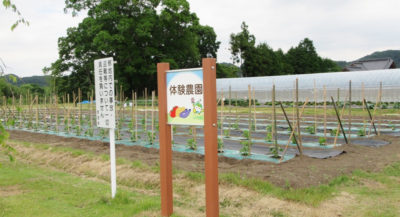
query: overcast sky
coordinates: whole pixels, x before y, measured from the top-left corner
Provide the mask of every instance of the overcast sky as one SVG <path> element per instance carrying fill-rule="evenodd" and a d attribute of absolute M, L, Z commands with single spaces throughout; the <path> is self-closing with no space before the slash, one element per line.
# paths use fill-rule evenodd
<path fill-rule="evenodd" d="M 256 36 L 257 43 L 265 42 L 275 50 L 280 48 L 286 51 L 291 47 L 297 45 L 299 41 L 307 37 L 313 41 L 318 53 L 322 56 L 336 60 L 354 60 L 373 52 L 389 49 L 400 49 L 400 29 L 397 25 L 400 20 L 400 0 L 394 0 L 256 0 L 190 0 L 191 10 L 197 14 L 202 25 L 212 26 L 216 32 L 221 45 L 218 54 L 218 62 L 231 62 L 229 47 L 229 35 L 240 31 L 241 22 L 245 21 L 249 26 L 250 32 Z M 26 0 L 13 0 L 23 14 L 30 22 L 30 26 L 21 25 L 12 32 L 9 28 L 17 18 L 12 12 L 0 8 L 0 57 L 8 67 L 6 73 L 14 73 L 20 76 L 42 75 L 42 69 L 57 59 L 57 40 L 60 36 L 64 36 L 68 27 L 76 26 L 83 19 L 84 15 L 74 18 L 69 14 L 63 14 L 64 0 L 42 0 L 38 1 Z"/>

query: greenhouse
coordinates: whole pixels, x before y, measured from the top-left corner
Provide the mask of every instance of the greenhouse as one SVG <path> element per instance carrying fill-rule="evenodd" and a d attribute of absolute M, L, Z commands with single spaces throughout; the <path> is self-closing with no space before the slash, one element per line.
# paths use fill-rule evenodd
<path fill-rule="evenodd" d="M 229 89 L 231 88 L 231 97 L 246 98 L 249 94 L 249 84 L 252 91 L 254 90 L 256 99 L 261 102 L 271 101 L 272 84 L 275 84 L 276 92 L 276 99 L 280 101 L 293 101 L 295 93 L 295 84 L 297 78 L 298 80 L 299 100 L 304 102 L 306 98 L 314 99 L 314 92 L 316 97 L 317 101 L 323 101 L 325 96 L 326 100 L 330 100 L 331 95 L 336 99 L 342 100 L 348 97 L 350 82 L 351 80 L 351 96 L 353 101 L 361 101 L 363 96 L 369 101 L 376 101 L 379 94 L 379 90 L 382 83 L 382 91 L 381 98 L 383 102 L 396 102 L 400 100 L 398 94 L 400 90 L 400 69 L 390 69 L 386 70 L 357 71 L 347 72 L 338 72 L 292 75 L 256 77 L 230 78 L 217 79 L 217 89 L 220 96 L 223 91 L 225 96 L 228 96 Z M 326 90 L 326 94 L 324 94 L 324 87 Z"/>

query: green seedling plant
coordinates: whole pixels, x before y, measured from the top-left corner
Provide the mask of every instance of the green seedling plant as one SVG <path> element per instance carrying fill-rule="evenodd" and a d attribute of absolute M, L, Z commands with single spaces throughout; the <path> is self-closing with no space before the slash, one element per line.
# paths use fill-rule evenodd
<path fill-rule="evenodd" d="M 281 156 L 280 157 L 279 152 L 281 152 L 284 150 L 280 147 L 272 146 L 274 147 L 270 147 L 269 149 L 272 155 L 272 158 L 280 158 Z"/>
<path fill-rule="evenodd" d="M 103 140 L 106 136 L 106 130 L 104 128 L 100 128 L 99 135 Z"/>
<path fill-rule="evenodd" d="M 250 149 L 251 143 L 248 141 L 242 141 L 239 143 L 243 146 L 242 147 L 240 150 L 240 154 L 243 156 L 248 156 L 252 153 L 250 153 Z"/>
<path fill-rule="evenodd" d="M 365 136 L 365 128 L 363 127 L 361 128 L 360 128 L 357 134 L 357 135 L 361 137 Z"/>
<path fill-rule="evenodd" d="M 6 139 L 7 140 L 9 135 L 2 124 L 0 124 L 0 151 L 8 157 L 10 161 L 14 161 L 14 158 L 13 153 L 15 153 L 15 149 L 13 147 L 6 143 Z M 0 162 L 0 166 L 1 168 L 1 164 Z"/>
<path fill-rule="evenodd" d="M 395 124 L 392 123 L 392 121 L 389 121 L 389 125 L 388 126 L 393 130 L 395 130 L 395 126 L 396 128 Z"/>
<path fill-rule="evenodd" d="M 319 145 L 324 146 L 326 145 L 326 138 L 322 137 L 319 137 Z"/>
<path fill-rule="evenodd" d="M 236 130 L 240 129 L 239 128 L 239 125 L 237 121 L 236 122 L 232 124 L 232 128 Z"/>
<path fill-rule="evenodd" d="M 246 139 L 249 139 L 250 135 L 249 131 L 248 130 L 244 130 L 242 136 L 243 137 Z"/>
<path fill-rule="evenodd" d="M 334 130 L 333 128 L 330 132 L 331 137 L 332 136 L 336 136 L 338 130 L 336 127 Z"/>
<path fill-rule="evenodd" d="M 230 130 L 229 129 L 225 129 L 224 132 L 225 139 L 226 138 L 230 138 Z"/>
<path fill-rule="evenodd" d="M 266 132 L 267 132 L 265 140 L 268 142 L 272 142 L 272 125 L 267 125 L 266 128 Z"/>
<path fill-rule="evenodd" d="M 195 138 L 189 138 L 191 139 L 187 139 L 187 147 L 192 150 L 197 150 L 197 142 L 193 139 Z"/>
<path fill-rule="evenodd" d="M 79 127 L 78 125 L 74 127 L 75 131 L 75 134 L 78 136 L 82 135 L 81 134 L 81 130 L 80 125 Z"/>
<path fill-rule="evenodd" d="M 222 139 L 218 138 L 218 153 L 223 153 L 224 151 L 224 144 Z"/>
<path fill-rule="evenodd" d="M 148 140 L 150 144 L 153 144 L 155 139 L 155 133 L 150 131 L 148 131 L 147 134 Z"/>
<path fill-rule="evenodd" d="M 87 137 L 93 137 L 94 135 L 94 131 L 92 127 L 90 127 L 85 131 L 84 135 Z"/>
<path fill-rule="evenodd" d="M 189 133 L 188 131 L 189 135 L 193 135 L 193 131 L 192 128 L 189 128 Z"/>
<path fill-rule="evenodd" d="M 310 134 L 315 134 L 315 126 L 308 126 L 307 128 L 306 126 L 306 131 Z"/>
<path fill-rule="evenodd" d="M 222 128 L 222 124 L 219 120 L 217 123 L 218 129 L 221 129 Z"/>

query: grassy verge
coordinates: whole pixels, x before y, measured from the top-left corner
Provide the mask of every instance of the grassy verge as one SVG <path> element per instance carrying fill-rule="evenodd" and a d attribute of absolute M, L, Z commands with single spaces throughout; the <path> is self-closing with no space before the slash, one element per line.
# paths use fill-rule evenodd
<path fill-rule="evenodd" d="M 11 163 L 2 158 L 3 165 L 0 169 L 0 216 L 4 217 L 21 216 L 47 216 L 51 217 L 66 216 L 85 216 L 89 217 L 106 216 L 137 216 L 144 212 L 152 211 L 157 212 L 160 208 L 159 198 L 155 196 L 149 196 L 133 192 L 120 189 L 115 199 L 110 199 L 110 188 L 108 183 L 93 181 L 62 172 L 58 172 L 50 169 L 37 167 L 19 162 L 15 163 Z"/>

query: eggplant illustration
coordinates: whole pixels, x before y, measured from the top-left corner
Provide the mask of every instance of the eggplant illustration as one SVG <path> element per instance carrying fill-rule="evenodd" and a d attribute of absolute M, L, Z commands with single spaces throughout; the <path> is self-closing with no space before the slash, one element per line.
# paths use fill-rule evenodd
<path fill-rule="evenodd" d="M 186 109 L 178 115 L 182 118 L 187 118 L 189 115 L 191 111 L 191 109 Z"/>
<path fill-rule="evenodd" d="M 179 106 L 174 106 L 170 112 L 170 117 L 175 118 L 176 116 L 176 111 L 178 107 Z"/>

